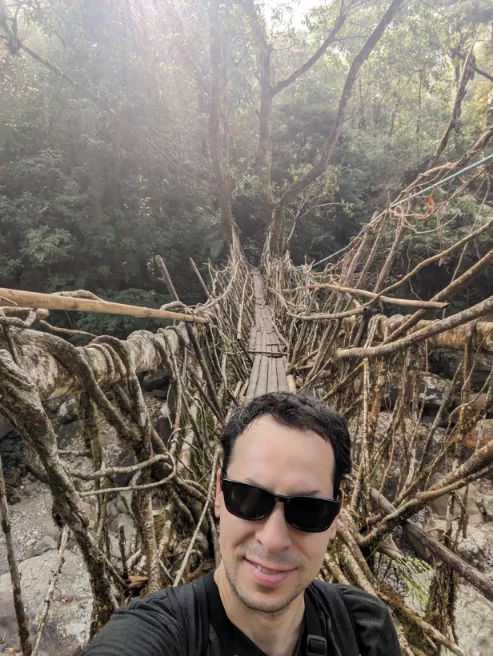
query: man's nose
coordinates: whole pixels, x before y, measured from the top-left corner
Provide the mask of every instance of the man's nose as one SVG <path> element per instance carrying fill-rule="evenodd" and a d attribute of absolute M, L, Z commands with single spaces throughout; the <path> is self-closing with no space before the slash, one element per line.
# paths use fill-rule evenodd
<path fill-rule="evenodd" d="M 260 521 L 256 534 L 256 538 L 263 546 L 268 553 L 276 553 L 286 549 L 292 546 L 292 542 L 289 527 L 286 522 L 284 512 L 284 503 L 278 502 L 270 515 L 265 519 Z"/>

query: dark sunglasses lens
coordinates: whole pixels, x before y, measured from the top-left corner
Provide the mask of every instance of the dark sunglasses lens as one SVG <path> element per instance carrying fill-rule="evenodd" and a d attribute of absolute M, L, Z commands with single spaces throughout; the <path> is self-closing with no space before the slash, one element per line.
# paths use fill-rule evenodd
<path fill-rule="evenodd" d="M 258 520 L 264 518 L 272 509 L 275 504 L 275 500 L 269 492 L 247 484 L 226 480 L 222 480 L 222 488 L 226 507 L 230 513 L 238 517 L 248 520 Z"/>
<path fill-rule="evenodd" d="M 286 519 L 290 524 L 301 531 L 310 532 L 322 532 L 328 529 L 336 518 L 340 508 L 340 503 L 335 501 L 310 497 L 294 497 L 287 502 L 285 507 Z"/>

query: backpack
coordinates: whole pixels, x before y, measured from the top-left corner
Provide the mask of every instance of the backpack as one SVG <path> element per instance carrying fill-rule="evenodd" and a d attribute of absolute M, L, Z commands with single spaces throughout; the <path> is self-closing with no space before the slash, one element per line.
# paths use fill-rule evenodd
<path fill-rule="evenodd" d="M 209 640 L 209 625 L 213 626 L 218 638 L 221 650 L 221 656 L 233 656 L 231 627 L 223 607 L 217 587 L 213 579 L 212 571 L 188 585 L 167 589 L 168 597 L 179 622 L 184 629 L 184 635 L 187 642 L 187 656 L 207 656 Z M 331 614 L 332 630 L 339 638 L 339 644 L 344 644 L 344 656 L 359 656 L 360 653 L 355 634 L 353 623 L 342 596 L 336 585 L 324 587 L 324 594 L 329 600 Z M 324 656 L 341 655 L 335 642 L 328 647 L 326 639 L 322 631 L 315 597 L 311 591 L 305 590 L 305 619 L 308 636 L 305 656 Z M 190 652 L 189 630 L 197 620 L 197 610 L 200 617 L 198 628 L 198 638 L 194 648 L 201 647 L 194 653 Z"/>

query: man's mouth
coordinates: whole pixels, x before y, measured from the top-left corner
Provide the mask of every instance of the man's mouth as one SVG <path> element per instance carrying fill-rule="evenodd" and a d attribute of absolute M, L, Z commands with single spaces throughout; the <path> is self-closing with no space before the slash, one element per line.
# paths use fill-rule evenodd
<path fill-rule="evenodd" d="M 247 559 L 245 559 L 254 580 L 261 585 L 271 587 L 278 585 L 288 578 L 288 577 L 294 570 L 294 568 L 286 569 L 274 569 Z"/>

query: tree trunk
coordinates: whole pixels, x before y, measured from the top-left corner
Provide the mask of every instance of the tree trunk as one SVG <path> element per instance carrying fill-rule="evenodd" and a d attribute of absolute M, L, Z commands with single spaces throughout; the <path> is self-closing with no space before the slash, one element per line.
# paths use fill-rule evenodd
<path fill-rule="evenodd" d="M 224 243 L 229 249 L 233 242 L 233 234 L 235 230 L 235 224 L 232 212 L 230 185 L 223 168 L 220 143 L 220 125 L 222 101 L 224 97 L 223 88 L 226 83 L 224 76 L 221 47 L 220 4 L 219 0 L 210 0 L 210 48 L 211 70 L 211 99 L 208 129 L 209 129 L 209 145 L 216 187 L 220 213 L 221 227 Z"/>

